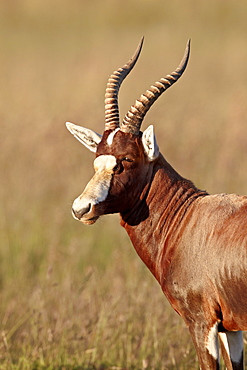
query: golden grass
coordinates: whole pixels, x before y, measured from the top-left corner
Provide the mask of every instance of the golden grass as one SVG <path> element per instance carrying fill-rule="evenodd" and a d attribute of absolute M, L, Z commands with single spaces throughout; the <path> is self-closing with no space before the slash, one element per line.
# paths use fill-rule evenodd
<path fill-rule="evenodd" d="M 92 173 L 92 156 L 71 137 L 63 124 L 67 119 L 102 133 L 104 122 L 104 90 L 108 75 L 131 56 L 141 36 L 145 35 L 144 49 L 135 69 L 123 84 L 120 95 L 121 115 L 152 82 L 176 67 L 182 55 L 187 39 L 192 37 L 192 54 L 188 68 L 181 81 L 156 103 L 144 121 L 144 127 L 154 122 L 161 151 L 179 172 L 210 192 L 231 192 L 246 193 L 247 171 L 246 150 L 247 146 L 246 123 L 247 48 L 245 44 L 246 4 L 242 2 L 213 0 L 204 3 L 193 0 L 182 3 L 177 0 L 168 3 L 156 0 L 106 1 L 54 1 L 50 2 L 21 0 L 0 3 L 0 33 L 1 55 L 0 83 L 2 92 L 0 102 L 1 131 L 0 142 L 1 149 L 0 164 L 1 181 L 0 198 L 0 369 L 197 369 L 194 350 L 186 328 L 181 319 L 172 311 L 156 282 L 135 254 L 128 238 L 118 224 L 118 216 L 107 216 L 91 227 L 85 227 L 74 221 L 70 214 L 70 203 L 82 190 Z"/>

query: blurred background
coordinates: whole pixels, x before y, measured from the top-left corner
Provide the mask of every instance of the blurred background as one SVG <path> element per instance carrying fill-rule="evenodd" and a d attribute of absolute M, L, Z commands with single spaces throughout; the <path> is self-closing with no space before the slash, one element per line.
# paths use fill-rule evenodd
<path fill-rule="evenodd" d="M 197 369 L 195 352 L 186 328 L 181 319 L 170 307 L 153 277 L 137 256 L 125 232 L 119 225 L 118 215 L 105 216 L 92 226 L 84 226 L 74 220 L 70 213 L 71 203 L 82 191 L 93 172 L 93 155 L 71 136 L 65 127 L 65 122 L 70 121 L 102 133 L 104 126 L 104 94 L 108 76 L 131 57 L 141 37 L 145 36 L 144 47 L 138 63 L 122 86 L 119 99 L 122 118 L 129 107 L 153 82 L 176 68 L 182 58 L 187 40 L 192 39 L 191 57 L 186 72 L 178 83 L 166 92 L 151 109 L 143 123 L 143 128 L 154 123 L 161 152 L 179 173 L 210 193 L 225 192 L 247 193 L 247 111 L 246 107 L 247 91 L 246 2 L 211 0 L 206 2 L 188 1 L 134 0 L 123 1 L 115 0 L 53 0 L 49 2 L 38 0 L 12 0 L 0 2 L 0 84 L 1 88 L 0 111 L 1 126 L 0 145 L 0 369 Z"/>

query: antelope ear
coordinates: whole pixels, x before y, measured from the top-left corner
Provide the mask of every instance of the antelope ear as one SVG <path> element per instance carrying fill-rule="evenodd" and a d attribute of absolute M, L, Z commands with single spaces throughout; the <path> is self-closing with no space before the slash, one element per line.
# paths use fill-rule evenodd
<path fill-rule="evenodd" d="M 97 146 L 101 140 L 102 136 L 91 130 L 77 125 L 75 125 L 69 122 L 66 122 L 66 126 L 67 128 L 78 141 L 79 141 L 87 148 L 92 152 L 96 152 L 97 148 Z"/>
<path fill-rule="evenodd" d="M 159 153 L 159 148 L 157 144 L 156 137 L 154 133 L 154 127 L 155 126 L 151 125 L 143 132 L 142 139 L 142 141 L 146 155 L 148 156 L 149 161 L 153 161 L 154 160 L 158 157 Z"/>

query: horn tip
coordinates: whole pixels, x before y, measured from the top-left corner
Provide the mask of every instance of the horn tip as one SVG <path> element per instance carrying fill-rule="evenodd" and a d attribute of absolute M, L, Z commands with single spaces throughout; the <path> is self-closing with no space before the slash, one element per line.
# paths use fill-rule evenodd
<path fill-rule="evenodd" d="M 189 38 L 186 45 L 186 49 L 189 53 L 190 52 L 191 40 L 191 38 Z"/>

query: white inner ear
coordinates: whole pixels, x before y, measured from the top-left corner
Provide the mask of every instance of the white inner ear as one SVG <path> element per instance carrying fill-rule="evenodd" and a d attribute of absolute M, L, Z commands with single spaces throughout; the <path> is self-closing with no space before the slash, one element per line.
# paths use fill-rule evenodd
<path fill-rule="evenodd" d="M 97 146 L 101 140 L 102 136 L 91 130 L 77 125 L 75 125 L 69 122 L 66 122 L 66 126 L 68 130 L 72 133 L 73 136 L 92 152 L 96 152 L 97 148 Z"/>
<path fill-rule="evenodd" d="M 149 161 L 153 161 L 154 160 L 158 157 L 159 153 L 159 148 L 157 144 L 156 137 L 154 133 L 154 127 L 155 126 L 151 125 L 143 132 L 142 139 L 142 141 L 144 148 L 146 154 L 147 154 Z"/>

